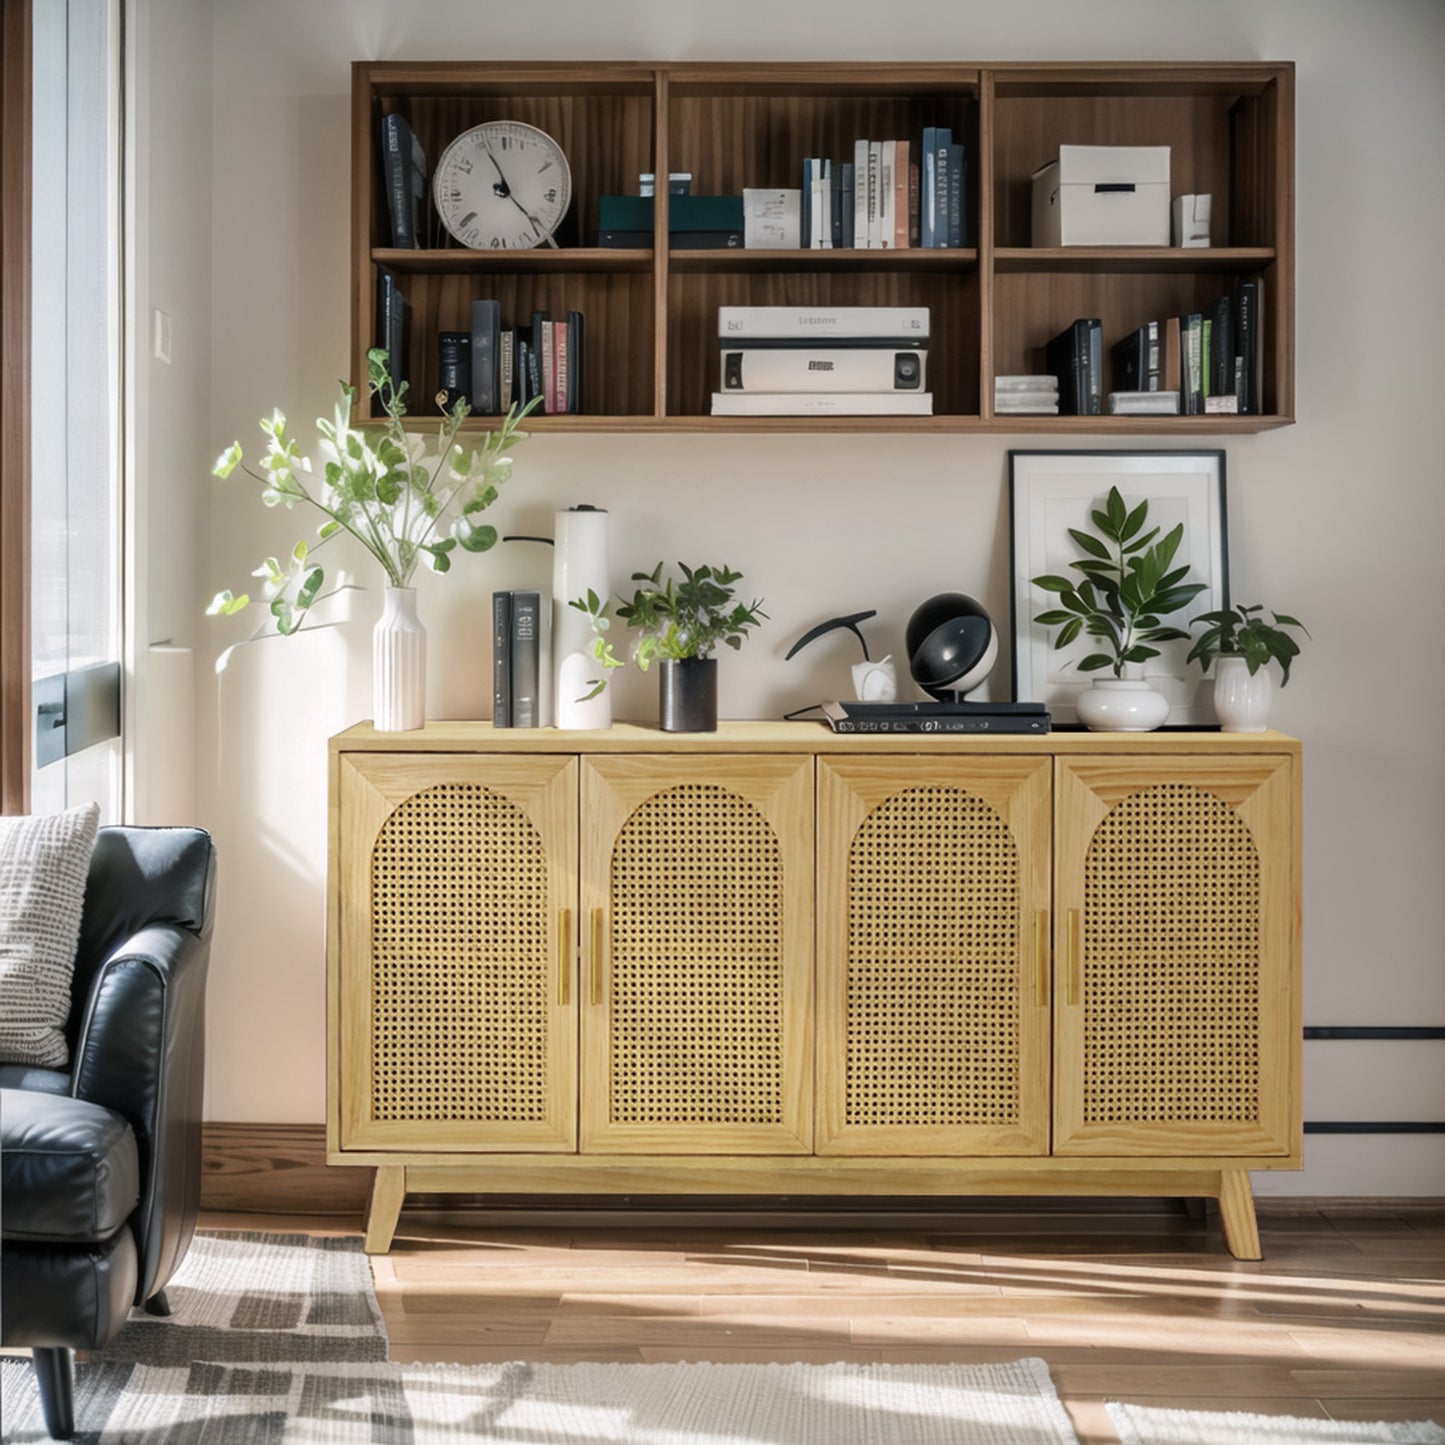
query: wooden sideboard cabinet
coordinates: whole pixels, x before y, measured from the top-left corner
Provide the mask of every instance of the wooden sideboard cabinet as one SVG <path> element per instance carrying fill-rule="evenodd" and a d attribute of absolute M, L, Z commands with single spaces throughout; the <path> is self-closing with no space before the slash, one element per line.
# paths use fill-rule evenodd
<path fill-rule="evenodd" d="M 1057 733 L 1048 738 L 835 736 L 818 724 L 729 723 L 714 734 L 668 734 L 628 724 L 589 734 L 449 722 L 402 734 L 356 726 L 331 741 L 328 1162 L 376 1168 L 366 1248 L 389 1249 L 405 1193 L 845 1195 L 1132 1195 L 1218 1198 L 1228 1247 L 1241 1258 L 1260 1257 L 1248 1170 L 1300 1168 L 1300 744 L 1282 735 Z"/>

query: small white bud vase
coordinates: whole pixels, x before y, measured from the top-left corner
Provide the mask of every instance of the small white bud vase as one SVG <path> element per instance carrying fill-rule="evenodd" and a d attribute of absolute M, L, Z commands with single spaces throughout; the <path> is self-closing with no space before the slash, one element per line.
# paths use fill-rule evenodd
<path fill-rule="evenodd" d="M 1166 697 L 1145 680 L 1133 679 L 1097 678 L 1078 697 L 1076 707 L 1078 720 L 1092 730 L 1149 731 L 1160 727 L 1169 716 L 1170 705 Z"/>
<path fill-rule="evenodd" d="M 1262 666 L 1251 676 L 1245 657 L 1220 655 L 1215 660 L 1214 710 L 1223 732 L 1261 732 L 1266 730 L 1273 700 L 1273 684 L 1267 666 Z"/>
<path fill-rule="evenodd" d="M 390 732 L 421 729 L 425 723 L 426 631 L 417 616 L 415 589 L 389 587 L 385 587 L 383 612 L 373 631 L 373 722 L 376 730 Z"/>

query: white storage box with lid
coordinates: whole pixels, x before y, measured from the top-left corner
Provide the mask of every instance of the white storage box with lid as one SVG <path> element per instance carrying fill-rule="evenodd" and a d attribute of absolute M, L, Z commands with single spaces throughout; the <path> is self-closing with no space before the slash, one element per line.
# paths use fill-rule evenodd
<path fill-rule="evenodd" d="M 1032 244 L 1044 247 L 1138 245 L 1170 245 L 1170 147 L 1060 145 L 1058 158 L 1033 173 Z"/>

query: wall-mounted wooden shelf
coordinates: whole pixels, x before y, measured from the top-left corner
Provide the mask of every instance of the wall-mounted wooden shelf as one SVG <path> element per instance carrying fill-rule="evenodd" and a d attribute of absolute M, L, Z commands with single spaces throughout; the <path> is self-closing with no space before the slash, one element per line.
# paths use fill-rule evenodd
<path fill-rule="evenodd" d="M 413 316 L 407 360 L 416 415 L 434 414 L 438 331 L 467 329 L 472 299 L 495 296 L 507 318 L 581 310 L 586 316 L 584 415 L 530 418 L 528 426 L 543 430 L 997 432 L 1171 435 L 1185 437 L 1261 431 L 1294 421 L 1294 69 L 1292 63 L 790 64 L 480 63 L 356 63 L 353 81 L 352 374 L 359 381 L 376 334 L 376 279 L 384 268 L 399 277 Z M 850 154 L 855 138 L 917 137 L 925 124 L 950 125 L 967 150 L 966 250 L 674 250 L 665 245 L 665 201 L 655 217 L 660 244 L 644 250 L 595 247 L 599 196 L 636 193 L 639 172 L 691 171 L 696 194 L 738 195 L 744 187 L 797 187 L 804 156 Z M 1265 300 L 1261 415 L 1156 417 L 995 417 L 993 377 L 1038 369 L 1042 345 L 1079 315 L 1102 319 L 1105 348 L 1144 322 L 1199 309 L 1243 277 L 1259 280 Z M 719 305 L 906 305 L 930 307 L 932 417 L 711 418 L 710 397 L 717 384 L 716 310 Z M 524 251 L 392 248 L 379 162 L 381 118 L 395 110 L 406 116 L 432 165 L 456 134 L 487 119 L 514 119 L 541 127 L 563 144 L 572 170 L 575 203 L 559 247 Z M 1215 248 L 1031 248 L 1031 173 L 1063 144 L 1170 145 L 1172 194 L 1211 194 Z"/>

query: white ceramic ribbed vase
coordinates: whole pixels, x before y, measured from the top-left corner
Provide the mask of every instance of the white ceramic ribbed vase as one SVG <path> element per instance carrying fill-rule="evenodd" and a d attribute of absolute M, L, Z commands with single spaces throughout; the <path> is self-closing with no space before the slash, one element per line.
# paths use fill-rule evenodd
<path fill-rule="evenodd" d="M 1092 730 L 1149 731 L 1161 726 L 1169 716 L 1170 706 L 1165 696 L 1146 681 L 1139 679 L 1104 678 L 1095 680 L 1079 695 L 1076 705 L 1078 720 Z"/>
<path fill-rule="evenodd" d="M 383 612 L 373 631 L 373 689 L 374 727 L 379 731 L 403 731 L 421 729 L 425 720 L 426 632 L 417 615 L 415 589 L 385 587 Z"/>
<path fill-rule="evenodd" d="M 1243 656 L 1217 656 L 1215 661 L 1214 707 L 1222 732 L 1260 732 L 1266 730 L 1273 700 L 1273 685 L 1267 666 L 1262 666 L 1252 675 Z"/>

